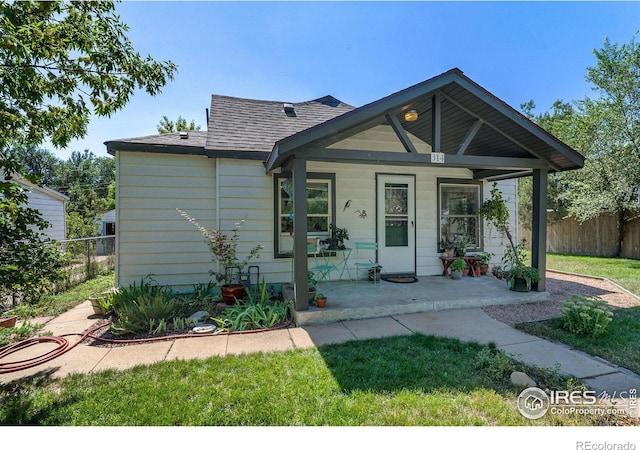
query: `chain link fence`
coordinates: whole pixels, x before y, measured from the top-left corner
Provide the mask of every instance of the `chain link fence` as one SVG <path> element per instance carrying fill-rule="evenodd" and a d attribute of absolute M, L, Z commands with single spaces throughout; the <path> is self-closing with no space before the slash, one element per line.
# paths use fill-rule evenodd
<path fill-rule="evenodd" d="M 66 254 L 69 261 L 65 269 L 66 275 L 66 283 L 71 286 L 81 283 L 98 275 L 109 271 L 115 269 L 115 236 L 99 236 L 95 237 L 73 239 L 60 241 L 62 251 Z"/>

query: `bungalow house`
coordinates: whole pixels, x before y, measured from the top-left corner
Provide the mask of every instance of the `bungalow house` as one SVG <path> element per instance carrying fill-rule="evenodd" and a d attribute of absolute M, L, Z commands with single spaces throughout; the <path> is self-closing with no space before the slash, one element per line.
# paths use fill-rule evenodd
<path fill-rule="evenodd" d="M 456 68 L 361 107 L 352 107 L 330 96 L 300 103 L 254 100 L 212 95 L 207 131 L 193 131 L 107 141 L 107 151 L 116 158 L 116 219 L 117 241 L 116 284 L 129 285 L 152 273 L 158 283 L 186 288 L 210 280 L 211 257 L 201 235 L 175 209 L 184 210 L 204 227 L 230 231 L 244 218 L 238 249 L 246 255 L 257 243 L 265 246 L 255 263 L 268 283 L 294 281 L 296 311 L 308 309 L 308 270 L 314 259 L 308 248 L 327 238 L 335 227 L 348 229 L 350 248 L 357 242 L 377 242 L 377 259 L 387 274 L 424 276 L 442 274 L 440 241 L 447 232 L 464 231 L 470 238 L 471 250 L 493 252 L 498 263 L 502 254 L 502 241 L 493 229 L 477 219 L 476 210 L 489 193 L 491 183 L 496 180 L 511 208 L 512 229 L 516 229 L 517 177 L 534 176 L 532 262 L 544 275 L 545 263 L 546 197 L 547 173 L 582 168 L 583 157 L 464 75 Z M 535 289 L 545 291 L 544 277 Z M 349 259 L 346 267 L 353 269 L 354 259 Z"/>

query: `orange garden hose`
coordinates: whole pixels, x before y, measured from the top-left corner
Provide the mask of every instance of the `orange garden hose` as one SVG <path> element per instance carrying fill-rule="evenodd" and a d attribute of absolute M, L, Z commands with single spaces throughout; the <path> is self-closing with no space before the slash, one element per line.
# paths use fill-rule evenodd
<path fill-rule="evenodd" d="M 78 333 L 68 334 L 61 336 L 50 336 L 34 337 L 0 348 L 0 375 L 19 371 L 38 366 L 61 356 L 69 351 L 88 338 L 107 343 L 124 344 L 131 344 L 170 340 L 197 337 L 205 337 L 215 335 L 244 334 L 250 334 L 286 328 L 290 326 L 294 321 L 290 317 L 288 321 L 275 327 L 255 330 L 233 331 L 203 334 L 187 334 L 160 336 L 151 338 L 131 339 L 127 340 L 121 339 L 108 339 L 97 336 L 93 333 L 100 329 L 110 325 L 109 323 L 100 325 L 90 329 L 84 333 Z M 23 360 L 10 362 L 2 362 L 2 359 L 7 357 L 24 349 L 42 343 L 52 343 L 57 344 L 57 347 L 39 356 Z M 77 342 L 70 346 L 65 336 L 82 336 Z"/>

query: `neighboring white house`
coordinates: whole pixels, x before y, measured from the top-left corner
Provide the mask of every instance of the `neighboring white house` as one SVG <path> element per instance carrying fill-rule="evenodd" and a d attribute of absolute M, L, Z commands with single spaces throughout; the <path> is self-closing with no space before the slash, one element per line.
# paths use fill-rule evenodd
<path fill-rule="evenodd" d="M 27 190 L 28 202 L 28 206 L 39 211 L 43 219 L 47 221 L 51 226 L 42 232 L 51 239 L 59 241 L 65 240 L 67 231 L 66 226 L 66 203 L 69 199 L 67 196 L 46 187 L 42 187 L 34 184 L 22 178 L 14 178 L 15 181 Z"/>
<path fill-rule="evenodd" d="M 204 227 L 231 231 L 236 223 L 245 219 L 240 235 L 240 251 L 244 254 L 259 243 L 265 247 L 256 263 L 268 284 L 294 280 L 300 292 L 307 293 L 307 241 L 328 238 L 332 225 L 349 229 L 349 247 L 360 241 L 378 242 L 378 259 L 387 274 L 440 275 L 442 271 L 440 240 L 451 221 L 465 226 L 476 251 L 493 251 L 497 263 L 503 253 L 499 235 L 477 220 L 476 210 L 489 193 L 492 181 L 497 180 L 511 210 L 514 231 L 517 227 L 517 176 L 534 175 L 534 264 L 544 272 L 545 260 L 540 250 L 547 221 L 543 216 L 547 173 L 582 167 L 581 156 L 455 69 L 357 109 L 330 96 L 302 103 L 254 100 L 212 95 L 208 131 L 194 131 L 107 141 L 107 151 L 116 158 L 116 284 L 129 285 L 152 273 L 159 283 L 183 288 L 210 280 L 211 256 L 201 235 L 175 209 L 184 210 Z M 296 293 L 296 309 L 306 309 L 306 295 Z M 544 278 L 538 288 L 544 291 Z M 293 254 L 305 256 L 292 259 Z"/>

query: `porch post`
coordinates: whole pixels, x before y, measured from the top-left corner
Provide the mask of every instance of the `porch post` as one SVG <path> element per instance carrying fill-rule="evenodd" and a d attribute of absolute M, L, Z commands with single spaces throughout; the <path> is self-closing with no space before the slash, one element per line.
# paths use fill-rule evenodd
<path fill-rule="evenodd" d="M 541 279 L 538 283 L 533 285 L 534 290 L 542 292 L 546 291 L 546 279 L 545 275 L 546 267 L 546 248 L 547 244 L 546 240 L 547 218 L 547 169 L 537 169 L 533 171 L 533 203 L 532 226 L 532 240 L 531 244 L 532 254 L 532 266 L 537 267 L 541 275 Z"/>
<path fill-rule="evenodd" d="M 308 299 L 308 269 L 307 246 L 307 213 L 306 190 L 307 179 L 306 164 L 306 160 L 302 159 L 293 159 L 292 164 L 293 198 L 293 215 L 294 243 L 293 247 L 294 269 L 294 282 L 295 310 L 305 310 L 309 308 Z"/>
<path fill-rule="evenodd" d="M 433 94 L 432 101 L 432 152 L 441 152 L 441 95 L 437 92 Z"/>

